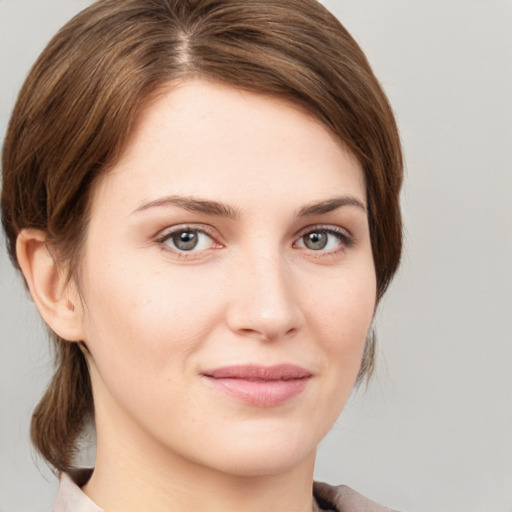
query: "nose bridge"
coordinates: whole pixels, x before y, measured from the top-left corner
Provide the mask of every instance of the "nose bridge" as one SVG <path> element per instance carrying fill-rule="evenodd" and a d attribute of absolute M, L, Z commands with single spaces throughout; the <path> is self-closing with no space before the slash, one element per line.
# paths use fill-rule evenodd
<path fill-rule="evenodd" d="M 301 316 L 294 278 L 286 259 L 279 247 L 260 247 L 256 250 L 250 251 L 250 254 L 244 253 L 238 261 L 234 279 L 236 279 L 236 292 L 230 305 L 229 323 L 232 329 L 240 333 L 250 334 L 267 339 L 275 339 L 297 330 L 301 324 Z"/>

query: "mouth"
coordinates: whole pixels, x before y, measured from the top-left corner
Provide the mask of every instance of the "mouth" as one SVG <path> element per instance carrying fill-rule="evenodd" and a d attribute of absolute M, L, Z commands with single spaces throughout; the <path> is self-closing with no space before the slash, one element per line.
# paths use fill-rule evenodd
<path fill-rule="evenodd" d="M 298 395 L 304 390 L 313 375 L 310 371 L 295 365 L 283 364 L 273 366 L 241 365 L 219 368 L 203 372 L 202 375 L 210 385 L 232 397 L 254 406 L 269 407 L 280 405 Z"/>

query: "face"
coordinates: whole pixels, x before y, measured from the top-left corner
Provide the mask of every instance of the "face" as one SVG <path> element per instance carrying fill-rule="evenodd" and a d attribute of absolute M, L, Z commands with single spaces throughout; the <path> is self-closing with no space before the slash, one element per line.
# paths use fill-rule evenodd
<path fill-rule="evenodd" d="M 198 80 L 171 87 L 145 110 L 122 159 L 97 184 L 92 198 L 91 217 L 81 266 L 82 324 L 83 338 L 88 347 L 95 400 L 99 457 L 106 446 L 127 445 L 132 453 L 167 461 L 187 461 L 219 472 L 244 475 L 275 474 L 314 459 L 315 448 L 341 412 L 356 379 L 375 305 L 376 285 L 367 218 L 365 184 L 360 166 L 316 119 L 283 101 L 238 90 L 217 83 Z"/>

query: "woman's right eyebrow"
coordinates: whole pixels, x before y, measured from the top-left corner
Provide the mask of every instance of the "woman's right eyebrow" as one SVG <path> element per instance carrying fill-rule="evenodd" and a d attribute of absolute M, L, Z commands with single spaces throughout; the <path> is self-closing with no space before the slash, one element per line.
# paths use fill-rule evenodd
<path fill-rule="evenodd" d="M 192 196 L 167 196 L 149 201 L 144 202 L 131 214 L 134 214 L 145 211 L 151 208 L 171 206 L 176 206 L 190 211 L 199 212 L 209 215 L 215 216 L 226 217 L 232 219 L 236 219 L 239 215 L 238 210 L 229 205 L 220 202 L 199 198 Z"/>

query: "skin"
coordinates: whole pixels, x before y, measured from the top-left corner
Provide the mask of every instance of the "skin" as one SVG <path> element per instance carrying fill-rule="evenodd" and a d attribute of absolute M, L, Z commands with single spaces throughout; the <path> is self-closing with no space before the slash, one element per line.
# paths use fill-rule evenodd
<path fill-rule="evenodd" d="M 53 296 L 66 297 L 65 313 L 46 320 L 58 331 L 63 317 L 74 326 L 67 339 L 83 340 L 87 347 L 95 403 L 98 452 L 95 473 L 83 490 L 100 506 L 111 512 L 125 511 L 240 510 L 241 501 L 246 511 L 310 511 L 315 449 L 343 409 L 356 379 L 375 306 L 376 284 L 367 217 L 365 183 L 360 165 L 320 122 L 290 103 L 203 80 L 193 80 L 169 87 L 142 114 L 125 153 L 94 188 L 89 226 L 79 273 L 79 286 L 60 293 L 56 276 L 45 280 L 53 283 Z M 298 365 L 312 374 L 303 392 L 273 407 L 251 405 L 210 386 L 202 374 L 209 369 L 242 364 L 272 365 L 285 363 Z M 199 244 L 192 250 L 179 250 L 172 237 L 179 229 L 199 236 Z M 307 245 L 311 233 L 319 233 L 328 241 L 325 247 Z M 215 202 L 216 211 L 204 211 L 204 201 Z M 40 243 L 28 255 L 44 251 Z M 44 265 L 44 256 L 33 257 Z"/>

